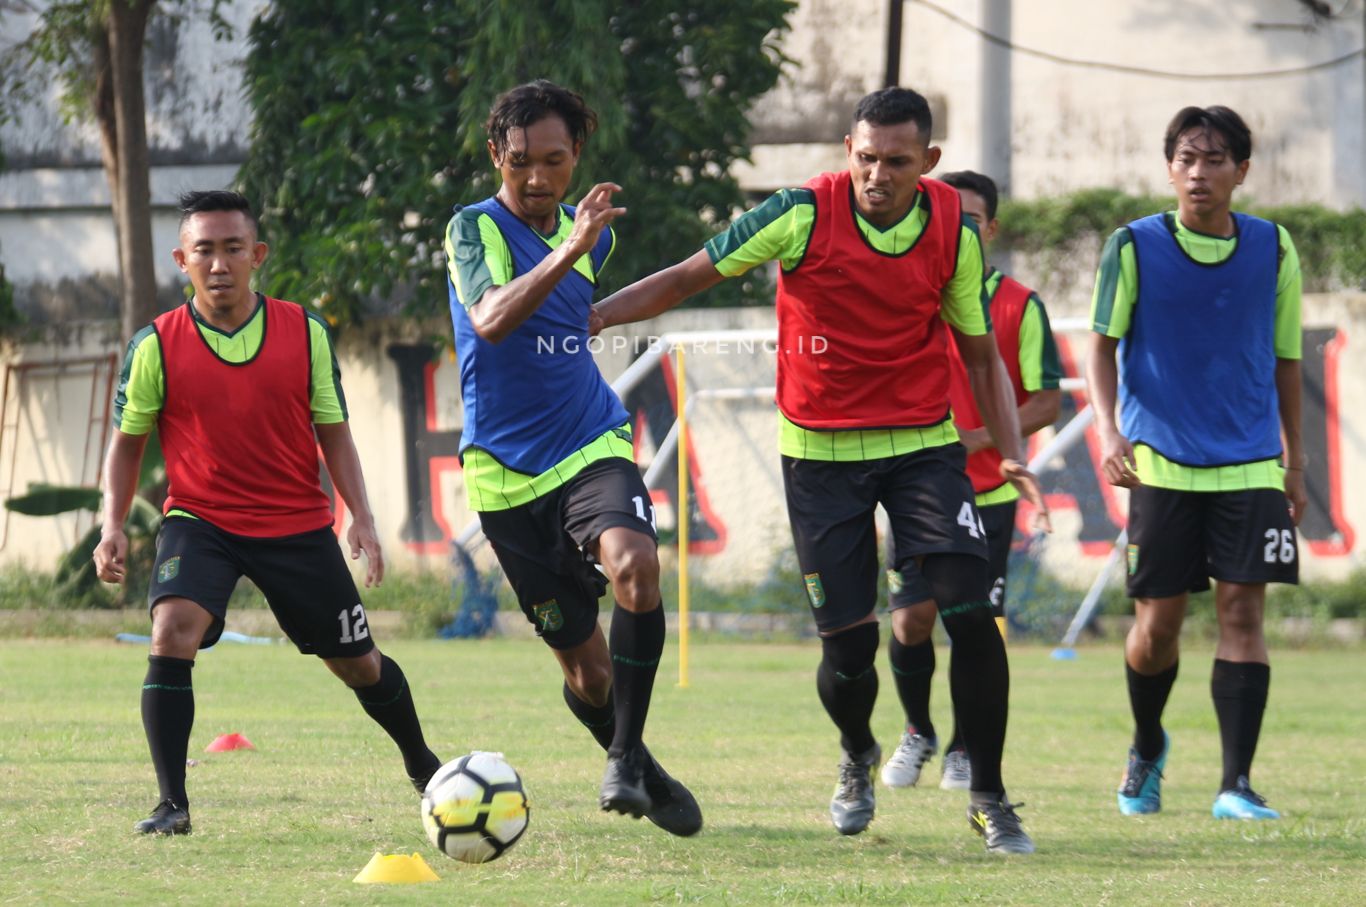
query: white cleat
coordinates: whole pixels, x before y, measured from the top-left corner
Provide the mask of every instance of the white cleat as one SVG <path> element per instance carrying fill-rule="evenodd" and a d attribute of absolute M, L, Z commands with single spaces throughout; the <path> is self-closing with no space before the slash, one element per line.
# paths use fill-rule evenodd
<path fill-rule="evenodd" d="M 884 784 L 892 788 L 902 788 L 915 786 L 919 780 L 923 766 L 937 752 L 937 740 L 905 731 L 897 748 L 881 769 L 881 778 Z"/>

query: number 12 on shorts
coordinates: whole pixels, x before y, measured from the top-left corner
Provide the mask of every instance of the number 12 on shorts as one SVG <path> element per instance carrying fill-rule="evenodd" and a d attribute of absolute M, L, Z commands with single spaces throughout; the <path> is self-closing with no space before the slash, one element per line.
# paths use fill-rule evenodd
<path fill-rule="evenodd" d="M 1267 540 L 1264 550 L 1264 561 L 1270 564 L 1279 563 L 1288 564 L 1294 562 L 1296 553 L 1295 548 L 1293 531 L 1288 529 L 1271 529 L 1266 530 L 1265 536 Z"/>
<path fill-rule="evenodd" d="M 971 537 L 975 539 L 983 538 L 986 534 L 983 523 L 978 512 L 971 502 L 964 501 L 961 507 L 956 521 L 958 525 L 966 527 Z"/>
<path fill-rule="evenodd" d="M 338 619 L 341 625 L 341 634 L 338 640 L 342 643 L 350 643 L 364 639 L 370 636 L 365 612 L 362 604 L 357 603 L 353 608 L 341 610 L 338 615 Z"/>

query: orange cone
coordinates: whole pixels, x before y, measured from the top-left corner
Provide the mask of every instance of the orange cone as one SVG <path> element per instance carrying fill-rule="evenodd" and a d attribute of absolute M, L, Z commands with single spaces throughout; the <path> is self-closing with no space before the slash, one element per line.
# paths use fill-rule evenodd
<path fill-rule="evenodd" d="M 254 745 L 242 734 L 236 732 L 217 736 L 206 748 L 204 752 L 222 752 L 245 749 L 255 749 Z"/>

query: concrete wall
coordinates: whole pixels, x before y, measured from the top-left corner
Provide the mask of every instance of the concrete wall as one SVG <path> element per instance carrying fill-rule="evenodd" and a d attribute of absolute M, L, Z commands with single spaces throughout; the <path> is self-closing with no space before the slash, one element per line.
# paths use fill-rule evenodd
<path fill-rule="evenodd" d="M 469 521 L 456 454 L 462 422 L 456 364 L 448 353 L 430 346 L 424 326 L 392 322 L 346 333 L 338 347 L 351 417 L 387 557 L 397 569 L 444 569 L 450 542 Z M 688 347 L 688 385 L 693 398 L 690 453 L 693 577 L 720 585 L 762 579 L 790 549 L 777 452 L 775 410 L 766 394 L 708 397 L 699 391 L 772 387 L 773 356 L 761 343 L 713 339 Z M 1305 436 L 1310 455 L 1311 510 L 1301 527 L 1304 576 L 1337 578 L 1364 561 L 1356 533 L 1366 521 L 1366 358 L 1351 351 L 1366 338 L 1366 296 L 1312 296 L 1306 301 Z M 21 492 L 30 481 L 93 484 L 108 430 L 107 404 L 114 377 L 112 333 L 105 329 L 53 330 L 45 342 L 3 351 L 6 385 L 0 450 L 0 494 Z M 1092 577 L 1123 522 L 1123 495 L 1096 480 L 1093 437 L 1044 475 L 1057 531 L 1046 552 L 1049 567 L 1079 583 Z M 649 347 L 649 338 L 668 331 L 772 328 L 771 309 L 678 311 L 642 327 L 638 334 L 612 333 L 602 339 L 599 360 L 606 374 L 614 378 Z M 23 563 L 48 568 L 94 519 L 91 514 L 55 519 L 5 514 L 0 542 L 0 564 Z M 676 397 L 672 372 L 660 366 L 624 396 L 635 421 L 639 460 L 644 468 L 654 460 L 675 417 Z M 653 496 L 660 528 L 671 535 L 677 524 L 677 461 L 669 457 Z M 1081 335 L 1066 335 L 1060 341 L 1065 368 L 1073 374 L 1087 340 Z M 1064 420 L 1080 406 L 1080 397 L 1067 397 Z"/>
<path fill-rule="evenodd" d="M 1016 48 L 1007 54 L 1013 194 L 1028 199 L 1096 185 L 1157 194 L 1168 192 L 1160 142 L 1167 122 L 1184 105 L 1226 104 L 1243 113 L 1254 133 L 1255 153 L 1245 192 L 1265 204 L 1316 202 L 1338 208 L 1366 205 L 1366 116 L 1362 57 L 1308 74 L 1249 79 L 1245 74 L 1300 68 L 1346 55 L 1364 45 L 1362 5 L 1347 3 L 1338 18 L 1315 21 L 1302 5 L 1285 0 L 1112 3 L 1098 4 L 1092 0 L 936 0 L 934 5 L 908 0 L 903 6 L 900 84 L 919 89 L 934 101 L 944 169 L 994 169 L 982 123 L 1002 108 L 1001 92 L 983 74 L 983 59 L 994 47 L 972 28 L 986 23 L 988 7 L 1013 9 L 1009 39 Z M 754 165 L 739 171 L 746 185 L 758 191 L 799 183 L 816 170 L 841 166 L 842 142 L 857 97 L 883 85 L 887 0 L 804 0 L 796 11 L 786 51 L 797 63 L 779 87 L 755 106 Z M 1117 72 L 1040 58 L 1031 50 L 1070 60 L 1122 65 L 1151 72 Z"/>

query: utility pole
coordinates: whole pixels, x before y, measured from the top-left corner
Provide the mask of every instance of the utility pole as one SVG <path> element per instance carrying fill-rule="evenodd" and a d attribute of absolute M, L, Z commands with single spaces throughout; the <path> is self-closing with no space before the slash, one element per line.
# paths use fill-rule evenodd
<path fill-rule="evenodd" d="M 1010 48 L 984 39 L 982 45 L 980 85 L 980 106 L 981 164 L 984 172 L 995 180 L 1002 194 L 1009 195 L 1012 187 L 1011 154 L 1012 119 L 1012 54 Z M 1009 42 L 1012 34 L 1012 0 L 982 0 L 982 28 L 988 34 Z"/>

